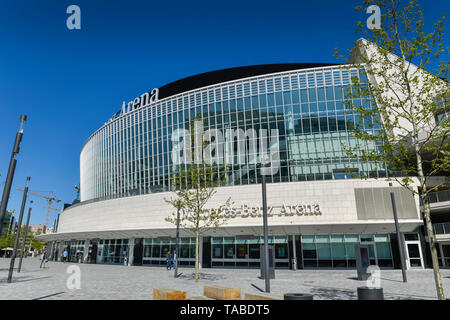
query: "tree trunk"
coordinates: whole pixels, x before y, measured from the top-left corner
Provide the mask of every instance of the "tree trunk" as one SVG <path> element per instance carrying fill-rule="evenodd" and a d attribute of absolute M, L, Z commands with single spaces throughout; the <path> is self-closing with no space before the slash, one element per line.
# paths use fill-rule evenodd
<path fill-rule="evenodd" d="M 422 187 L 421 193 L 421 197 L 423 202 L 424 210 L 424 215 L 427 232 L 429 240 L 429 245 L 431 253 L 436 288 L 437 294 L 439 300 L 445 300 L 444 292 L 442 282 L 438 260 L 436 247 L 435 242 L 435 236 L 433 231 L 432 226 L 430 215 L 430 211 L 429 200 L 427 194 L 427 188 L 425 182 L 425 177 L 423 171 L 422 163 L 422 159 L 417 143 L 416 145 L 417 166 L 418 172 L 418 176 L 420 183 Z"/>
<path fill-rule="evenodd" d="M 199 278 L 199 233 L 197 229 L 196 234 L 196 243 L 195 260 L 195 282 L 198 282 Z"/>
<path fill-rule="evenodd" d="M 432 224 L 430 216 L 430 208 L 429 204 L 428 197 L 423 198 L 424 208 L 424 216 L 426 224 L 427 232 L 429 239 L 429 243 L 431 254 L 435 280 L 436 288 L 439 301 L 440 300 L 445 300 L 445 298 L 442 281 L 440 271 L 437 253 L 435 240 L 435 236 L 432 228 Z"/>

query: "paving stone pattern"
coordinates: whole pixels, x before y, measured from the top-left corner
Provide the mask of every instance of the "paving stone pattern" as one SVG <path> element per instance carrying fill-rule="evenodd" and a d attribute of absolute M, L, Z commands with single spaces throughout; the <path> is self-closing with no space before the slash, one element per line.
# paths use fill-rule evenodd
<path fill-rule="evenodd" d="M 194 268 L 179 268 L 180 277 L 175 280 L 173 270 L 168 270 L 164 267 L 135 266 L 83 264 L 52 262 L 47 263 L 45 268 L 39 268 L 40 260 L 36 258 L 27 258 L 23 260 L 21 273 L 14 271 L 12 284 L 7 282 L 10 259 L 0 258 L 0 299 L 37 300 L 45 299 L 54 300 L 87 300 L 98 299 L 105 300 L 152 299 L 154 287 L 167 287 L 187 291 L 187 297 L 203 295 L 203 286 L 208 285 L 219 285 L 240 288 L 243 298 L 246 292 L 257 293 L 264 291 L 265 281 L 259 278 L 260 273 L 259 269 L 201 269 L 199 282 L 194 282 Z M 286 293 L 312 293 L 315 300 L 352 300 L 357 299 L 356 291 L 358 286 L 365 286 L 366 282 L 357 280 L 356 270 L 276 270 L 276 279 L 271 280 L 271 293 L 282 295 Z M 383 287 L 385 299 L 437 299 L 434 278 L 432 269 L 407 271 L 408 282 L 403 284 L 401 270 L 381 270 L 381 286 Z M 81 289 L 71 289 L 67 288 L 67 281 L 71 274 L 67 273 L 67 268 L 73 265 L 79 266 L 81 273 Z M 450 297 L 450 269 L 441 269 L 446 297 Z"/>

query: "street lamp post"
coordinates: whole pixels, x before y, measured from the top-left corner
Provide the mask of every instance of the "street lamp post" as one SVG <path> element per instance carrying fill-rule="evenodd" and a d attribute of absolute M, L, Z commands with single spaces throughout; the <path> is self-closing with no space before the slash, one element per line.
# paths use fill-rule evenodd
<path fill-rule="evenodd" d="M 5 184 L 2 197 L 0 208 L 0 236 L 2 233 L 3 221 L 6 211 L 10 193 L 10 191 L 14 175 L 17 160 L 15 159 L 15 155 L 19 153 L 21 140 L 23 135 L 23 126 L 26 121 L 27 117 L 26 115 L 20 115 L 20 126 L 18 131 L 16 135 L 11 157 L 9 167 Z"/>
<path fill-rule="evenodd" d="M 402 271 L 403 282 L 407 282 L 404 257 L 403 247 L 400 235 L 398 220 L 396 206 L 394 194 L 392 188 L 392 183 L 389 183 L 390 193 L 393 210 L 396 232 L 398 244 L 401 263 Z"/>
<path fill-rule="evenodd" d="M 180 204 L 178 204 L 177 209 L 177 219 L 176 238 L 176 251 L 174 257 L 175 262 L 175 266 L 174 277 L 177 278 L 178 276 L 178 266 L 179 248 L 179 232 L 180 214 Z"/>
<path fill-rule="evenodd" d="M 262 181 L 262 191 L 263 213 L 263 218 L 264 240 L 264 262 L 265 266 L 264 270 L 265 270 L 264 274 L 265 278 L 265 291 L 270 294 L 270 283 L 269 262 L 269 258 L 268 237 L 268 233 L 267 210 L 267 201 L 266 184 L 265 175 L 262 169 L 261 173 Z"/>
<path fill-rule="evenodd" d="M 11 284 L 15 260 L 15 258 L 17 254 L 17 250 L 19 242 L 20 232 L 23 215 L 26 202 L 27 195 L 28 189 L 28 182 L 30 181 L 30 177 L 27 177 L 26 181 L 26 185 L 24 190 L 21 208 L 17 226 L 17 230 L 15 238 L 14 247 L 10 262 L 10 265 L 7 282 Z"/>
<path fill-rule="evenodd" d="M 21 258 L 20 256 L 19 264 L 17 272 L 19 272 L 20 274 L 22 263 L 23 257 L 25 250 L 26 239 L 27 237 L 29 224 L 32 207 L 33 200 L 31 200 L 30 203 L 27 219 L 25 230 L 23 238 L 21 253 Z"/>

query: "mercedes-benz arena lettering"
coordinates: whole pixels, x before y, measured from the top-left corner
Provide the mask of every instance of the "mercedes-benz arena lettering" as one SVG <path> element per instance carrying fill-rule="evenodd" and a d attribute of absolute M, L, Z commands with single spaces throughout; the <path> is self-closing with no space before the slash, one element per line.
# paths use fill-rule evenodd
<path fill-rule="evenodd" d="M 347 156 L 342 144 L 353 146 L 359 145 L 369 152 L 378 145 L 364 144 L 352 135 L 348 122 L 359 121 L 351 111 L 345 109 L 343 90 L 355 75 L 363 82 L 368 81 L 365 71 L 354 68 L 346 69 L 334 64 L 291 63 L 240 67 L 210 72 L 179 80 L 139 96 L 128 103 L 89 138 L 81 150 L 80 165 L 81 202 L 71 205 L 61 213 L 52 233 L 39 237 L 48 243 L 53 259 L 59 259 L 64 250 L 68 250 L 71 260 L 89 263 L 124 263 L 124 259 L 134 265 L 164 265 L 166 252 L 175 248 L 175 226 L 164 219 L 175 211 L 164 199 L 172 195 L 170 178 L 175 166 L 172 157 L 173 141 L 171 135 L 176 129 L 186 129 L 191 120 L 201 115 L 203 129 L 234 130 L 276 131 L 278 136 L 279 168 L 266 177 L 269 213 L 269 243 L 274 245 L 276 268 L 288 268 L 295 260 L 299 268 L 355 268 L 355 243 L 365 242 L 369 245 L 371 263 L 390 268 L 400 265 L 388 182 L 384 178 L 397 174 L 387 168 L 361 162 Z M 260 246 L 263 242 L 261 180 L 258 163 L 248 161 L 244 163 L 226 163 L 226 182 L 206 205 L 210 208 L 223 204 L 229 196 L 234 203 L 224 214 L 229 219 L 225 225 L 203 234 L 200 243 L 200 267 L 259 267 Z M 400 230 L 406 239 L 419 238 L 420 218 L 418 198 L 394 183 Z M 179 264 L 184 265 L 194 264 L 195 240 L 189 232 L 181 230 Z M 259 137 L 244 134 L 243 138 L 236 134 L 232 138 L 235 152 L 240 139 L 259 139 Z M 371 109 L 375 106 L 373 100 L 360 99 L 353 102 Z M 373 118 L 366 130 L 382 130 L 382 126 Z M 352 178 L 348 168 L 355 174 L 363 173 L 372 178 L 365 180 Z"/>

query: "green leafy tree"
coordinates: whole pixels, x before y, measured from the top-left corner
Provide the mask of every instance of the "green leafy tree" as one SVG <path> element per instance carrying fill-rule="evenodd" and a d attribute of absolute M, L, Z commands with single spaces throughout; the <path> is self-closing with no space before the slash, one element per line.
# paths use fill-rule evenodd
<path fill-rule="evenodd" d="M 4 248 L 13 247 L 15 238 L 14 230 L 13 230 L 11 225 L 8 225 L 8 228 L 2 230 L 2 233 L 0 237 L 0 248 Z M 14 212 L 14 210 L 10 211 L 6 211 L 5 216 L 11 216 Z"/>
<path fill-rule="evenodd" d="M 395 180 L 401 185 L 420 197 L 423 204 L 424 217 L 431 253 L 438 299 L 445 299 L 439 267 L 436 248 L 436 241 L 431 222 L 429 194 L 449 184 L 448 178 L 436 182 L 436 176 L 448 177 L 450 170 L 450 128 L 449 109 L 450 93 L 448 80 L 449 64 L 449 47 L 444 47 L 443 41 L 445 15 L 435 24 L 432 31 L 426 31 L 424 17 L 418 1 L 380 0 L 364 0 L 363 5 L 355 8 L 360 11 L 373 4 L 381 7 L 381 29 L 367 29 L 364 22 L 358 21 L 358 31 L 363 32 L 370 41 L 359 39 L 351 52 L 349 62 L 360 70 L 364 69 L 370 81 L 358 76 L 352 77 L 352 85 L 344 90 L 347 111 L 354 113 L 360 121 L 348 123 L 357 139 L 377 147 L 358 151 L 361 146 L 344 146 L 348 154 L 365 162 L 387 167 L 391 175 L 389 179 Z M 376 100 L 371 109 L 366 107 L 372 97 Z M 374 123 L 380 124 L 383 130 L 374 130 Z M 363 104 L 355 103 L 361 97 Z M 343 58 L 335 51 L 338 58 Z"/>
<path fill-rule="evenodd" d="M 224 210 L 232 204 L 230 197 L 222 204 L 209 209 L 206 207 L 208 202 L 216 193 L 216 188 L 225 182 L 225 170 L 214 165 L 206 163 L 202 151 L 201 163 L 193 163 L 179 166 L 172 176 L 172 188 L 177 197 L 164 200 L 180 211 L 180 218 L 179 223 L 180 227 L 191 231 L 195 236 L 196 241 L 195 250 L 195 281 L 198 282 L 199 276 L 199 243 L 200 235 L 208 230 L 215 229 L 224 224 L 227 219 L 223 217 Z M 190 122 L 191 142 L 191 146 L 194 146 L 194 121 L 200 121 L 200 117 L 198 117 Z M 164 220 L 177 225 L 177 211 Z M 203 142 L 201 149 L 204 151 L 209 142 Z M 195 150 L 193 149 L 193 159 L 195 159 Z"/>

